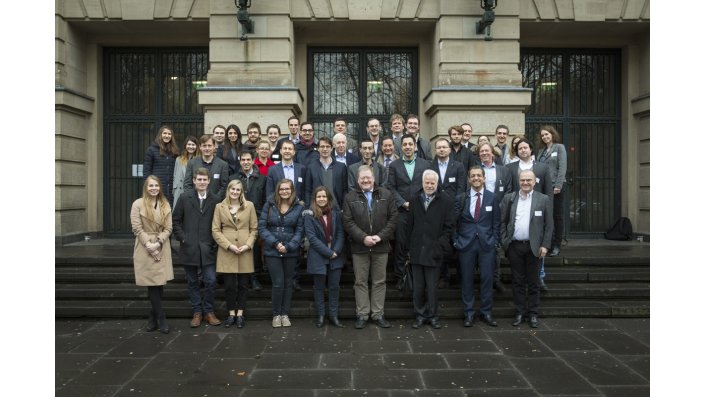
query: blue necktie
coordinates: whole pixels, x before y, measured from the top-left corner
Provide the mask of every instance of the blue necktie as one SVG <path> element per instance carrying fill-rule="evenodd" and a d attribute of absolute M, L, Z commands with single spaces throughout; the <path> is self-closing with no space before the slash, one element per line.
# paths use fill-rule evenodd
<path fill-rule="evenodd" d="M 368 191 L 366 191 L 365 194 L 366 197 L 368 202 L 368 208 L 371 212 L 372 208 L 372 192 Z"/>

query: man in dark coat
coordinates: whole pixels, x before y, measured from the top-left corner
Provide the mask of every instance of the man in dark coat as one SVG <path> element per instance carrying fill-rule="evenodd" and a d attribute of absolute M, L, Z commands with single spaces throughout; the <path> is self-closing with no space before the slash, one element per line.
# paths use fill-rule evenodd
<path fill-rule="evenodd" d="M 212 222 L 216 203 L 222 201 L 208 190 L 209 182 L 209 171 L 204 168 L 198 168 L 195 172 L 193 179 L 194 190 L 186 191 L 180 197 L 173 212 L 173 227 L 175 239 L 180 242 L 179 260 L 184 266 L 188 287 L 189 296 L 192 306 L 192 319 L 190 324 L 192 328 L 200 326 L 202 319 L 215 326 L 221 323 L 214 313 L 214 301 L 216 285 L 216 274 L 215 270 L 217 246 L 212 236 Z M 200 269 L 204 287 L 202 300 L 200 291 L 198 274 Z"/>
<path fill-rule="evenodd" d="M 411 327 L 417 329 L 427 321 L 435 329 L 441 328 L 438 316 L 437 286 L 440 274 L 440 268 L 443 258 L 452 251 L 451 242 L 455 226 L 455 212 L 449 209 L 454 207 L 454 199 L 442 192 L 438 191 L 439 175 L 434 171 L 429 169 L 423 172 L 422 178 L 423 184 L 423 192 L 415 195 L 411 200 L 407 228 L 407 235 L 404 241 L 408 244 L 413 283 L 413 301 L 415 320 Z"/>
<path fill-rule="evenodd" d="M 305 208 L 310 208 L 311 203 L 315 198 L 312 197 L 312 193 L 317 187 L 322 186 L 327 187 L 334 197 L 334 204 L 338 209 L 342 209 L 342 204 L 348 190 L 347 179 L 347 167 L 342 163 L 336 161 L 331 157 L 333 146 L 331 139 L 327 137 L 320 137 L 318 144 L 318 149 L 321 157 L 316 161 L 310 162 L 306 169 L 305 180 L 304 185 L 306 190 L 304 196 Z"/>
<path fill-rule="evenodd" d="M 229 180 L 229 167 L 227 162 L 215 156 L 215 142 L 212 135 L 204 135 L 199 139 L 201 156 L 195 157 L 188 161 L 184 179 L 184 193 L 194 190 L 194 184 L 192 181 L 195 176 L 195 169 L 204 168 L 208 170 L 210 182 L 208 188 L 208 193 L 217 197 L 218 201 L 224 199 L 226 187 Z"/>

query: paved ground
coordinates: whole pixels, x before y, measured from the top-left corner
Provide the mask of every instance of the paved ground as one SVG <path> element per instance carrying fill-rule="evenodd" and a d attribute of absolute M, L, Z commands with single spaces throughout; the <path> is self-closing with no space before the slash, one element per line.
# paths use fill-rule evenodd
<path fill-rule="evenodd" d="M 371 324 L 362 330 L 355 330 L 351 321 L 346 322 L 346 328 L 315 328 L 312 321 L 292 318 L 293 328 L 272 329 L 269 321 L 250 321 L 244 329 L 203 326 L 195 330 L 188 327 L 188 320 L 176 319 L 171 322 L 172 332 L 168 335 L 140 331 L 144 320 L 116 320 L 100 321 L 56 320 L 55 389 L 57 396 L 285 396 L 533 396 L 648 396 L 650 391 L 650 319 L 544 319 L 535 331 L 526 325 L 515 328 L 504 318 L 496 329 L 478 323 L 472 328 L 463 328 L 460 321 L 445 323 L 442 329 L 411 329 L 411 321 L 392 321 L 392 329 L 380 329 Z"/>

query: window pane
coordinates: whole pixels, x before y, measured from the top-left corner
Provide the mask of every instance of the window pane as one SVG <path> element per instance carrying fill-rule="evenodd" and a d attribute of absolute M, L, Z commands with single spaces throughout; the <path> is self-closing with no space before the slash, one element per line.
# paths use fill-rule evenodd
<path fill-rule="evenodd" d="M 359 112 L 359 54 L 355 53 L 331 52 L 313 54 L 313 90 L 314 94 L 313 103 L 313 113 L 317 115 L 328 115 L 355 114 Z"/>
<path fill-rule="evenodd" d="M 563 85 L 562 76 L 562 56 L 554 54 L 528 54 L 522 57 L 521 64 L 523 79 L 523 86 L 533 88 L 531 106 L 529 107 L 528 114 L 537 115 L 559 115 L 563 113 L 563 100 L 562 89 Z"/>
<path fill-rule="evenodd" d="M 411 53 L 368 53 L 366 57 L 366 66 L 367 80 L 366 85 L 367 113 L 371 115 L 399 113 L 406 114 L 411 112 L 412 94 L 412 70 Z"/>

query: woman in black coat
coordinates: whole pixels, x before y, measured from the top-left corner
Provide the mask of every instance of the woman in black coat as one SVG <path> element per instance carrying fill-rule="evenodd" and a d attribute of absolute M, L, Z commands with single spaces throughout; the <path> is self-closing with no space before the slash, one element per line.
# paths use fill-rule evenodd
<path fill-rule="evenodd" d="M 173 206 L 173 180 L 176 157 L 178 156 L 179 150 L 174 138 L 173 130 L 168 126 L 165 125 L 160 128 L 154 141 L 147 149 L 144 157 L 143 168 L 143 174 L 145 178 L 150 175 L 157 176 L 162 184 L 163 192 L 170 205 Z"/>
<path fill-rule="evenodd" d="M 294 270 L 298 262 L 303 234 L 303 223 L 302 216 L 303 206 L 296 201 L 296 193 L 293 182 L 287 179 L 281 179 L 277 184 L 272 196 L 263 206 L 258 223 L 258 232 L 263 241 L 264 254 L 272 282 L 272 291 L 273 327 L 290 327 L 291 323 L 288 316 L 293 292 L 293 282 Z"/>
<path fill-rule="evenodd" d="M 327 285 L 329 297 L 329 321 L 337 327 L 344 327 L 338 318 L 338 314 L 341 272 L 345 261 L 341 255 L 345 239 L 341 210 L 333 207 L 333 197 L 330 191 L 324 186 L 319 186 L 312 193 L 311 209 L 304 211 L 304 230 L 310 244 L 307 261 L 307 271 L 314 276 L 314 299 L 318 316 L 315 324 L 319 329 L 323 326 L 325 309 L 324 292 L 326 285 L 326 275 L 328 280 Z"/>
<path fill-rule="evenodd" d="M 237 125 L 232 124 L 227 127 L 226 134 L 226 138 L 221 146 L 220 144 L 216 152 L 216 156 L 221 158 L 227 162 L 229 167 L 229 175 L 237 175 L 240 170 L 239 156 L 242 151 L 241 135 L 241 131 Z"/>

